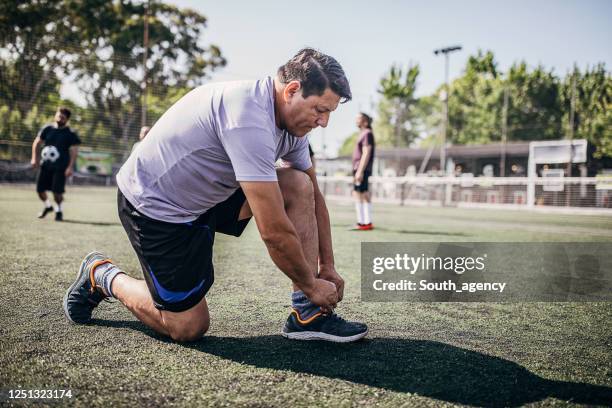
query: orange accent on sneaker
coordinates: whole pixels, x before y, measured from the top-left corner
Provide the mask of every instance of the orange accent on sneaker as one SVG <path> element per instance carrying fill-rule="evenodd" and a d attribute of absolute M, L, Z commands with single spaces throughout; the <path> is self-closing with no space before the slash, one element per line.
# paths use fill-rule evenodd
<path fill-rule="evenodd" d="M 291 314 L 295 314 L 296 318 L 300 324 L 304 325 L 310 323 L 318 317 L 323 314 L 322 312 L 318 312 L 309 318 L 305 320 L 302 320 L 297 310 L 293 309 L 292 310 Z"/>
<path fill-rule="evenodd" d="M 104 290 L 96 285 L 94 276 L 95 270 L 98 267 L 104 264 L 111 263 L 112 263 L 112 259 L 105 259 L 103 260 L 95 261 L 92 265 L 90 269 L 90 281 L 91 285 L 90 292 L 93 293 L 96 289 L 100 288 L 104 294 Z"/>

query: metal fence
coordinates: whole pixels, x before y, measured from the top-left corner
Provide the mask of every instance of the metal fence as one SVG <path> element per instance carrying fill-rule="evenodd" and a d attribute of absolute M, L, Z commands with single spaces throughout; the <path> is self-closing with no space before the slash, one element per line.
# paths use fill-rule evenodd
<path fill-rule="evenodd" d="M 413 177 L 370 177 L 370 190 L 374 201 L 403 205 L 422 206 L 442 206 L 529 209 L 588 209 L 599 210 L 612 215 L 612 176 L 566 178 L 568 177 L 543 178 L 515 177 Z M 353 188 L 353 178 L 342 176 L 318 176 L 320 189 L 328 199 L 342 200 L 351 199 Z M 29 183 L 35 181 L 36 171 L 26 162 L 0 161 L 0 183 Z M 91 185 L 106 186 L 115 185 L 115 177 L 120 165 L 114 165 L 112 175 L 107 176 L 77 173 L 67 181 L 69 185 Z"/>
<path fill-rule="evenodd" d="M 477 177 L 473 178 L 451 177 L 370 177 L 370 190 L 374 201 L 407 205 L 507 208 L 522 209 L 545 208 L 612 209 L 612 176 L 605 177 L 548 178 L 506 177 Z M 327 177 L 323 176 L 318 178 L 321 190 L 328 199 L 350 199 L 353 189 L 353 177 Z M 530 200 L 530 187 L 534 198 Z"/>

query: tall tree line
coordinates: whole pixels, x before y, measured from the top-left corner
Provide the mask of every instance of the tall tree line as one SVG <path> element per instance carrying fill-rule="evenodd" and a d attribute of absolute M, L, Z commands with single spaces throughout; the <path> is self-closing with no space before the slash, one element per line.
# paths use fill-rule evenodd
<path fill-rule="evenodd" d="M 462 75 L 449 83 L 449 125 L 447 142 L 455 144 L 479 144 L 500 142 L 502 138 L 502 129 L 506 120 L 508 142 L 573 138 L 587 139 L 595 149 L 594 154 L 596 158 L 612 156 L 612 77 L 603 63 L 580 70 L 577 66 L 563 78 L 542 66 L 530 68 L 525 61 L 516 62 L 505 72 L 500 72 L 492 51 L 480 52 L 469 57 Z M 415 98 L 419 69 L 418 65 L 413 64 L 405 68 L 395 65 L 381 78 L 378 91 L 380 95 L 374 129 L 380 147 L 428 146 L 439 143 L 442 117 L 443 85 L 431 95 Z M 356 134 L 347 137 L 339 154 L 350 154 Z"/>
<path fill-rule="evenodd" d="M 60 103 L 74 108 L 72 123 L 86 144 L 103 148 L 119 150 L 126 150 L 137 136 L 143 109 L 144 78 L 143 59 L 146 53 L 147 115 L 151 123 L 171 104 L 189 89 L 204 82 L 214 69 L 226 63 L 218 46 L 201 43 L 207 23 L 206 17 L 191 9 L 182 9 L 159 1 L 115 0 L 6 0 L 0 3 L 0 140 L 31 141 L 40 127 L 51 119 L 53 112 Z M 60 99 L 59 93 L 62 83 L 70 83 L 82 98 L 78 101 Z M 143 45 L 145 18 L 149 37 L 147 51 Z"/>

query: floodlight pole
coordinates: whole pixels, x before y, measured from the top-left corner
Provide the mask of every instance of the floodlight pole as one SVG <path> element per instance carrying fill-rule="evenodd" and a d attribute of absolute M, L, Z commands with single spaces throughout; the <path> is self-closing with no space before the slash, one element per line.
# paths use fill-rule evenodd
<path fill-rule="evenodd" d="M 573 148 L 573 144 L 575 121 L 575 107 L 576 103 L 575 99 L 576 93 L 576 76 L 578 71 L 576 67 L 574 67 L 574 71 L 572 77 L 571 87 L 570 106 L 569 124 L 568 128 L 569 150 L 569 157 L 566 170 L 566 177 L 572 177 L 572 165 L 574 149 Z M 567 186 L 566 197 L 566 206 L 571 206 L 571 192 L 570 185 L 568 182 Z"/>
<path fill-rule="evenodd" d="M 506 169 L 506 157 L 508 121 L 508 114 L 509 94 L 509 90 L 507 84 L 504 88 L 503 107 L 502 127 L 501 148 L 500 173 L 500 177 L 505 177 Z"/>
<path fill-rule="evenodd" d="M 446 171 L 446 144 L 449 115 L 448 109 L 449 91 L 448 77 L 449 75 L 449 54 L 455 51 L 459 51 L 463 48 L 460 46 L 452 46 L 450 47 L 442 48 L 434 50 L 434 54 L 437 56 L 440 53 L 444 55 L 445 59 L 445 86 L 444 109 L 444 114 L 443 127 L 441 137 L 442 141 L 440 149 L 440 169 L 445 175 Z"/>
<path fill-rule="evenodd" d="M 576 103 L 575 99 L 576 93 L 576 75 L 577 70 L 575 70 L 572 76 L 571 85 L 570 105 L 570 109 L 567 138 L 568 138 L 570 142 L 570 153 L 567 168 L 567 177 L 571 177 L 572 159 L 572 155 L 573 151 L 572 146 L 572 142 L 574 137 L 575 117 L 575 107 Z"/>

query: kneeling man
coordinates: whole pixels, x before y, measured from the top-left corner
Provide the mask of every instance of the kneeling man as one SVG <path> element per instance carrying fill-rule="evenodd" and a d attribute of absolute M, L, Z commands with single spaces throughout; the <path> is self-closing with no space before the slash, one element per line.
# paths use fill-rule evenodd
<path fill-rule="evenodd" d="M 346 321 L 333 312 L 343 295 L 344 281 L 335 270 L 329 217 L 309 156 L 307 134 L 316 127 L 326 127 L 331 113 L 341 103 L 351 99 L 350 87 L 342 68 L 334 58 L 308 48 L 300 51 L 278 70 L 276 77 L 259 80 L 208 84 L 194 89 L 170 108 L 151 129 L 147 137 L 128 159 L 117 175 L 119 216 L 143 269 L 144 281 L 131 278 L 100 252 L 91 252 L 82 262 L 77 278 L 64 296 L 64 310 L 69 320 L 76 323 L 88 323 L 95 307 L 106 297 L 117 298 L 143 323 L 177 341 L 191 341 L 202 337 L 209 327 L 209 313 L 205 296 L 214 281 L 212 254 L 215 232 L 240 236 L 253 215 L 273 262 L 293 281 L 292 310 L 282 331 L 284 337 L 301 340 L 355 341 L 367 335 L 367 325 Z M 277 169 L 274 164 L 280 158 L 290 167 Z"/>

